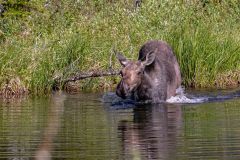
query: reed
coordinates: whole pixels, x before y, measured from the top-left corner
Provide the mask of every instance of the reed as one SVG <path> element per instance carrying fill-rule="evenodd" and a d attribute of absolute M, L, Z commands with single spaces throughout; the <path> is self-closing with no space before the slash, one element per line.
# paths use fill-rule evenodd
<path fill-rule="evenodd" d="M 58 77 L 65 78 L 73 74 L 77 71 L 106 70 L 110 67 L 110 57 L 114 49 L 122 52 L 130 58 L 136 59 L 138 51 L 142 44 L 148 40 L 153 39 L 161 39 L 167 41 L 173 48 L 177 56 L 180 66 L 183 78 L 183 84 L 187 87 L 215 87 L 222 88 L 235 86 L 239 84 L 240 78 L 239 72 L 240 68 L 240 24 L 239 20 L 240 8 L 239 4 L 235 1 L 217 3 L 211 2 L 203 5 L 203 1 L 186 1 L 172 2 L 165 0 L 159 1 L 155 0 L 150 2 L 143 1 L 140 8 L 136 8 L 132 0 L 126 1 L 114 2 L 106 0 L 101 1 L 99 0 L 84 2 L 69 0 L 71 1 L 52 1 L 47 4 L 43 1 L 33 1 L 31 2 L 35 9 L 25 16 L 16 16 L 9 14 L 3 15 L 0 20 L 0 84 L 1 92 L 5 91 L 11 80 L 18 80 L 19 88 L 31 91 L 33 94 L 44 93 L 51 91 L 54 84 L 54 78 Z M 78 87 L 90 90 L 94 89 L 111 88 L 116 84 L 118 77 L 109 77 L 107 78 L 91 79 L 80 82 Z M 111 66 L 115 69 L 120 67 L 115 58 L 113 56 Z M 226 78 L 220 78 L 227 74 L 229 79 L 226 83 Z"/>

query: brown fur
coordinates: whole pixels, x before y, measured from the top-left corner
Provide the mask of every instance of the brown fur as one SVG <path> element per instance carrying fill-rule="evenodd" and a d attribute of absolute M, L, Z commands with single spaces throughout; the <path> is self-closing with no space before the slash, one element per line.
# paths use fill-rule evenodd
<path fill-rule="evenodd" d="M 176 58 L 170 46 L 166 42 L 154 40 L 153 41 L 149 41 L 142 46 L 139 53 L 138 61 L 130 61 L 125 58 L 121 55 L 118 56 L 119 61 L 124 67 L 121 72 L 122 74 L 122 81 L 118 84 L 116 92 L 119 97 L 125 98 L 131 96 L 137 101 L 144 101 L 148 100 L 154 103 L 158 103 L 159 102 L 164 101 L 172 96 L 174 96 L 177 88 L 181 85 L 181 76 L 179 66 Z"/>

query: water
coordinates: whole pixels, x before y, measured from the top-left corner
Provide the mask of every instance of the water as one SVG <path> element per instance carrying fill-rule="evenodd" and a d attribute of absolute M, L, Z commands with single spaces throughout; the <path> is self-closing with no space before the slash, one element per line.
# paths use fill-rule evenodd
<path fill-rule="evenodd" d="M 172 101 L 167 103 L 151 105 L 144 105 L 136 104 L 130 100 L 124 101 L 117 99 L 113 93 L 97 94 L 77 94 L 73 95 L 65 94 L 57 94 L 50 97 L 18 99 L 9 101 L 4 100 L 0 100 L 0 159 L 18 160 L 19 159 L 74 159 L 113 160 L 117 159 L 132 160 L 144 160 L 148 159 L 165 160 L 208 159 L 240 159 L 240 104 L 239 91 L 198 92 L 192 91 L 180 96 L 192 101 L 188 103 L 180 98 L 180 102 L 178 96 L 178 101 Z M 205 99 L 200 103 L 191 103 L 198 99 Z"/>

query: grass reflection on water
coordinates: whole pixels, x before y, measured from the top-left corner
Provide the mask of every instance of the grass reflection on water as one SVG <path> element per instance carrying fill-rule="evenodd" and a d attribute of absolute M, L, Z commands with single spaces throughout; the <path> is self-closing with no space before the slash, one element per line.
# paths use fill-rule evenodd
<path fill-rule="evenodd" d="M 61 94 L 59 97 L 26 99 L 18 102 L 5 104 L 1 102 L 0 113 L 0 159 L 32 159 L 38 151 L 44 147 L 50 151 L 51 159 L 162 159 L 166 160 L 175 159 L 240 159 L 240 99 L 238 98 L 226 101 L 197 104 L 170 104 L 142 105 L 137 107 L 123 108 L 112 108 L 98 99 L 102 96 L 98 94 L 78 94 L 76 95 L 67 95 L 64 99 Z"/>

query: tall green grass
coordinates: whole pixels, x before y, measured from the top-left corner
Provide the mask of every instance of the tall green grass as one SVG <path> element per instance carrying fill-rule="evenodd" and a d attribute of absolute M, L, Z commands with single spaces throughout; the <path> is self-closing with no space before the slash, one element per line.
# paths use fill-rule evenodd
<path fill-rule="evenodd" d="M 187 87 L 225 87 L 235 85 L 240 82 L 240 77 L 239 73 L 240 67 L 240 7 L 236 0 L 218 3 L 209 2 L 203 7 L 202 1 L 185 1 L 173 2 L 166 0 L 143 1 L 141 8 L 135 8 L 132 0 L 115 2 L 106 0 L 96 0 L 87 2 L 79 1 L 50 1 L 46 5 L 45 1 L 30 1 L 36 9 L 31 11 L 28 16 L 20 17 L 6 15 L 0 18 L 0 85 L 2 89 L 7 85 L 11 86 L 10 82 L 13 78 L 21 80 L 18 84 L 36 94 L 51 91 L 56 77 L 66 78 L 78 71 L 103 70 L 108 70 L 110 63 L 110 57 L 114 48 L 122 52 L 128 57 L 136 60 L 139 49 L 147 40 L 154 39 L 161 39 L 166 41 L 173 47 L 179 62 L 183 78 L 183 84 Z M 92 79 L 81 81 L 79 87 L 91 89 L 108 88 L 115 86 L 118 77 L 110 77 L 106 78 Z M 121 67 L 113 57 L 113 68 Z M 229 78 L 232 83 L 227 83 Z"/>

